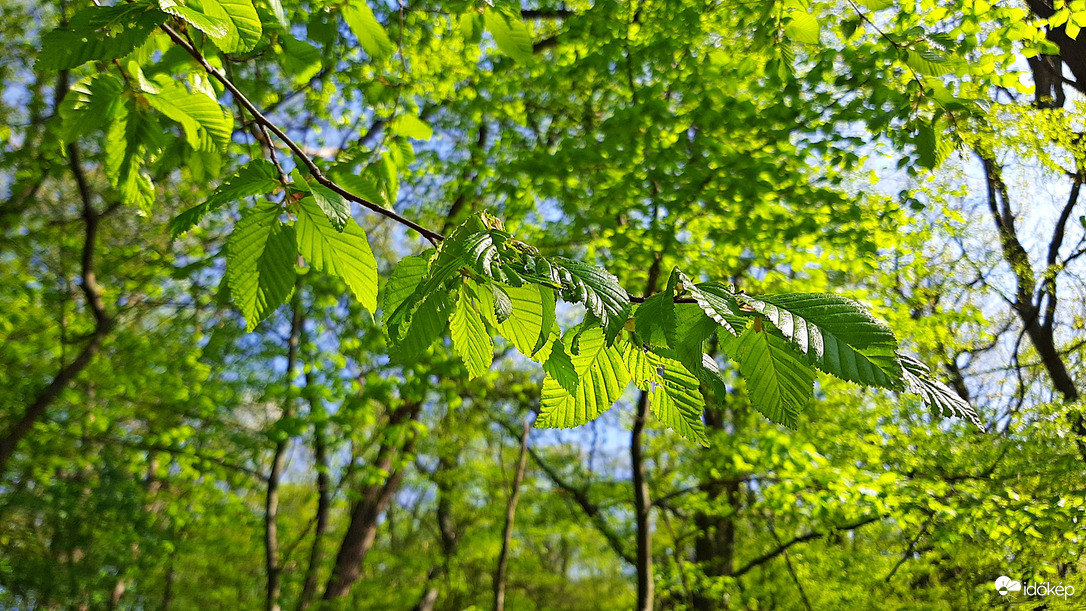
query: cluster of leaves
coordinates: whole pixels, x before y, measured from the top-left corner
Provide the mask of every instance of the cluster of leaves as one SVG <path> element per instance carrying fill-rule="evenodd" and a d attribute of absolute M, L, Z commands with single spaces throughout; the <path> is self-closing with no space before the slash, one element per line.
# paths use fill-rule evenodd
<path fill-rule="evenodd" d="M 482 375 L 493 362 L 493 335 L 501 335 L 546 371 L 537 425 L 569 428 L 594 420 L 620 398 L 629 382 L 649 393 L 653 413 L 667 426 L 704 444 L 701 416 L 707 398 L 724 395 L 724 379 L 707 343 L 722 350 L 737 366 L 752 403 L 771 420 L 793 427 L 813 392 L 815 369 L 862 385 L 914 392 L 937 411 L 978 420 L 973 409 L 933 379 L 919 362 L 898 355 L 894 335 L 856 303 L 833 295 L 793 294 L 753 297 L 716 282 L 696 283 L 676 268 L 663 291 L 634 307 L 627 292 L 609 272 L 579 261 L 545 256 L 505 231 L 498 220 L 485 214 L 474 216 L 432 250 L 401 260 L 388 282 L 381 303 L 393 355 L 407 361 L 424 352 L 449 326 L 454 348 L 472 376 Z M 80 80 L 60 110 L 66 139 L 107 128 L 106 172 L 124 200 L 149 210 L 154 201 L 154 187 L 144 167 L 163 150 L 163 130 L 147 107 L 180 125 L 193 160 L 225 150 L 233 124 L 206 80 L 190 81 L 191 89 L 171 78 L 166 61 L 160 72 L 145 73 L 135 55 L 155 53 L 154 45 L 140 47 L 154 29 L 171 17 L 183 20 L 228 53 L 250 51 L 261 41 L 261 18 L 249 0 L 207 0 L 196 7 L 170 0 L 144 1 L 80 11 L 67 26 L 46 36 L 44 58 L 45 68 L 70 69 L 91 60 L 121 60 L 121 78 L 105 72 Z M 349 202 L 337 192 L 295 171 L 290 182 L 273 163 L 256 159 L 240 169 L 204 203 L 177 216 L 170 226 L 175 236 L 189 229 L 211 210 L 247 197 L 285 191 L 283 204 L 265 203 L 244 211 L 227 244 L 227 281 L 250 330 L 292 294 L 299 262 L 341 278 L 355 298 L 372 313 L 378 310 L 377 264 L 362 228 L 353 220 Z M 493 9 L 466 15 L 460 26 L 471 41 L 485 26 L 502 52 L 519 59 L 530 57 L 530 38 L 519 19 Z M 343 17 L 371 57 L 392 55 L 394 45 L 367 6 L 358 2 L 342 6 Z M 796 6 L 782 23 L 788 36 L 816 41 L 818 25 Z M 585 305 L 584 322 L 563 332 L 556 323 L 557 299 Z M 406 127 L 418 137 L 428 136 L 429 128 L 416 119 Z"/>

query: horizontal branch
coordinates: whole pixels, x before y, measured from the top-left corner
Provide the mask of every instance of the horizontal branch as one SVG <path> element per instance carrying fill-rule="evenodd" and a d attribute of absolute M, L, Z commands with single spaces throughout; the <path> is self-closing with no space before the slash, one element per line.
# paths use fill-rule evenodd
<path fill-rule="evenodd" d="M 748 562 L 731 574 L 731 577 L 740 577 L 753 569 L 766 563 L 779 556 L 793 546 L 797 544 L 822 538 L 833 532 L 856 530 L 861 527 L 881 520 L 883 516 L 872 516 L 850 524 L 838 526 L 826 531 L 813 531 L 798 536 L 779 546 L 773 550 L 755 558 Z"/>

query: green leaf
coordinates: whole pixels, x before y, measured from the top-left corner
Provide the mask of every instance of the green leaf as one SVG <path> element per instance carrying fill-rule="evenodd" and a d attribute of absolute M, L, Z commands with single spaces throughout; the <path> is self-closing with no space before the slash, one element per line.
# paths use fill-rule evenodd
<path fill-rule="evenodd" d="M 243 198 L 271 193 L 281 186 L 274 164 L 265 160 L 259 159 L 251 161 L 240 168 L 235 174 L 220 185 L 205 202 L 180 213 L 170 221 L 171 237 L 176 238 L 193 227 L 208 213 L 228 203 L 239 201 Z"/>
<path fill-rule="evenodd" d="M 953 416 L 966 418 L 983 431 L 984 425 L 974 408 L 949 387 L 933 378 L 927 366 L 912 357 L 904 355 L 899 355 L 903 373 L 906 389 L 913 394 L 917 395 L 935 412 L 944 417 Z"/>
<path fill-rule="evenodd" d="M 465 282 L 459 290 L 459 296 L 450 323 L 450 332 L 454 349 L 464 362 L 470 378 L 480 377 L 488 371 L 493 359 L 493 344 L 490 336 L 487 332 L 481 316 L 472 303 L 472 296 Z"/>
<path fill-rule="evenodd" d="M 510 297 L 506 289 L 496 284 L 490 284 L 495 325 L 503 323 L 512 315 L 513 309 L 513 305 Z M 510 287 L 514 289 L 519 287 Z"/>
<path fill-rule="evenodd" d="M 308 42 L 300 40 L 284 32 L 280 32 L 277 37 L 282 48 L 281 59 L 284 68 L 292 77 L 294 84 L 300 86 L 305 84 L 318 74 L 322 67 L 322 59 L 320 50 Z"/>
<path fill-rule="evenodd" d="M 341 8 L 342 13 L 349 27 L 358 39 L 364 50 L 371 58 L 378 59 L 386 58 L 394 54 L 396 47 L 390 39 L 385 29 L 377 20 L 373 12 L 364 0 L 352 0 Z"/>
<path fill-rule="evenodd" d="M 432 137 L 433 131 L 428 125 L 419 118 L 412 115 L 403 114 L 396 117 L 390 126 L 393 132 L 404 137 L 427 141 Z"/>
<path fill-rule="evenodd" d="M 651 296 L 637 308 L 634 314 L 635 331 L 641 340 L 653 346 L 664 347 L 674 345 L 676 334 L 676 326 L 674 293 L 680 272 L 676 268 L 670 276 L 666 290 Z"/>
<path fill-rule="evenodd" d="M 808 44 L 820 44 L 820 25 L 817 18 L 812 14 L 800 11 L 791 11 L 788 16 L 789 20 L 784 27 L 784 32 L 787 37 L 795 41 Z"/>
<path fill-rule="evenodd" d="M 797 346 L 800 352 L 811 357 L 822 371 L 840 378 L 862 384 L 894 389 L 901 388 L 901 369 L 896 355 L 897 343 L 890 329 L 870 315 L 863 307 L 851 300 L 836 295 L 796 293 L 755 297 L 740 294 L 739 299 L 747 306 L 763 314 L 786 338 Z"/>
<path fill-rule="evenodd" d="M 511 300 L 512 312 L 509 318 L 499 324 L 499 332 L 507 339 L 524 355 L 530 358 L 536 353 L 542 341 L 546 340 L 553 322 L 553 304 L 551 318 L 549 322 L 545 316 L 543 300 L 539 286 L 527 285 L 519 287 L 506 287 L 505 291 Z M 544 324 L 549 323 L 546 327 L 547 333 L 544 333 Z"/>
<path fill-rule="evenodd" d="M 352 219 L 350 203 L 336 192 L 318 183 L 314 180 L 306 181 L 312 196 L 320 210 L 331 224 L 336 231 L 342 231 Z"/>
<path fill-rule="evenodd" d="M 580 352 L 571 359 L 579 382 L 574 392 L 570 392 L 549 375 L 544 379 L 539 414 L 535 425 L 544 428 L 569 428 L 581 425 L 596 419 L 621 396 L 629 381 L 629 376 L 621 355 L 615 346 L 609 346 L 601 329 L 593 327 L 580 334 Z"/>
<path fill-rule="evenodd" d="M 876 11 L 892 7 L 894 4 L 894 0 L 857 0 L 857 3 L 873 11 Z"/>
<path fill-rule="evenodd" d="M 122 92 L 124 88 L 123 82 L 116 76 L 104 72 L 85 77 L 73 84 L 58 108 L 58 112 L 61 118 L 60 137 L 65 143 L 69 143 L 100 128 L 107 126 L 117 114 L 123 110 Z"/>
<path fill-rule="evenodd" d="M 262 37 L 262 28 L 259 15 L 250 0 L 200 0 L 196 2 L 189 0 L 159 0 L 159 4 L 163 11 L 179 17 L 206 34 L 223 51 L 229 53 L 247 52 L 253 50 Z"/>
<path fill-rule="evenodd" d="M 259 322 L 285 301 L 293 291 L 296 276 L 295 267 L 298 252 L 294 228 L 282 225 L 278 219 L 281 209 L 274 205 L 266 204 L 252 209 L 243 216 L 227 240 L 227 277 L 235 302 L 247 320 L 247 332 L 255 329 Z"/>
<path fill-rule="evenodd" d="M 692 438 L 702 445 L 707 445 L 702 419 L 705 403 L 699 389 L 699 381 L 678 361 L 638 347 L 630 343 L 625 346 L 624 361 L 636 387 L 648 393 L 651 411 L 659 420 L 685 438 Z"/>
<path fill-rule="evenodd" d="M 341 278 L 355 297 L 371 313 L 376 312 L 378 288 L 377 265 L 364 232 L 352 218 L 340 229 L 335 228 L 313 198 L 304 198 L 297 203 L 297 231 L 299 252 L 314 268 Z"/>
<path fill-rule="evenodd" d="M 233 116 L 224 110 L 217 100 L 200 91 L 190 92 L 182 85 L 165 75 L 158 75 L 153 81 L 154 91 L 143 91 L 144 97 L 151 106 L 166 116 L 182 125 L 188 143 L 193 149 L 201 151 L 223 151 L 229 142 L 233 131 Z"/>
<path fill-rule="evenodd" d="M 105 141 L 105 170 L 110 183 L 118 192 L 123 203 L 136 206 L 145 214 L 151 210 L 155 201 L 155 190 L 149 174 L 144 167 L 149 160 L 149 149 L 157 148 L 156 144 L 161 136 L 161 130 L 154 125 L 149 117 L 134 104 L 130 103 L 124 106 L 114 118 L 108 129 Z"/>
<path fill-rule="evenodd" d="M 767 329 L 759 329 L 756 321 L 738 337 L 722 336 L 722 346 L 739 365 L 739 372 L 746 381 L 746 390 L 752 405 L 770 420 L 794 428 L 798 425 L 798 414 L 807 404 L 813 394 L 814 371 L 784 338 L 778 336 Z"/>
<path fill-rule="evenodd" d="M 393 312 L 407 299 L 412 295 L 427 273 L 428 267 L 428 257 L 422 255 L 405 257 L 395 267 L 385 285 L 381 306 L 386 317 Z"/>
<path fill-rule="evenodd" d="M 548 287 L 536 285 L 540 296 L 542 320 L 540 326 L 540 333 L 530 355 L 528 356 L 535 356 L 543 348 L 551 334 L 550 330 L 556 326 L 556 298 L 554 290 Z"/>
<path fill-rule="evenodd" d="M 941 76 L 952 72 L 955 67 L 954 63 L 948 61 L 947 58 L 938 53 L 928 50 L 907 50 L 905 53 L 905 63 L 914 70 L 922 75 L 935 76 Z"/>
<path fill-rule="evenodd" d="M 40 70 L 65 70 L 75 68 L 89 61 L 118 59 L 127 55 L 146 40 L 152 31 L 164 22 L 167 16 L 147 2 L 133 2 L 104 7 L 90 7 L 74 14 L 66 27 L 53 30 L 42 37 L 41 46 L 42 52 L 37 55 L 36 68 Z"/>
<path fill-rule="evenodd" d="M 555 269 L 553 276 L 563 286 L 562 295 L 563 299 L 570 302 L 583 302 L 589 311 L 599 319 L 604 330 L 608 344 L 612 344 L 631 315 L 631 306 L 628 295 L 615 277 L 604 269 L 578 261 L 561 258 L 552 258 Z"/>
<path fill-rule="evenodd" d="M 498 10 L 487 8 L 484 14 L 485 28 L 491 33 L 498 48 L 503 54 L 521 63 L 531 62 L 533 50 L 531 35 L 526 24 L 519 18 L 510 16 Z"/>
<path fill-rule="evenodd" d="M 709 355 L 704 353 L 704 343 L 718 330 L 718 324 L 706 315 L 698 304 L 680 303 L 675 305 L 676 325 L 676 337 L 673 349 L 676 359 L 719 399 L 728 393 L 715 362 Z"/>
<path fill-rule="evenodd" d="M 442 335 L 448 321 L 448 311 L 450 307 L 448 291 L 442 290 L 433 293 L 426 297 L 413 311 L 411 316 L 406 323 L 408 329 L 401 339 L 392 338 L 392 354 L 401 361 L 411 360 L 426 351 L 435 340 Z"/>
<path fill-rule="evenodd" d="M 572 359 L 566 351 L 564 344 L 560 337 L 556 337 L 551 346 L 548 356 L 543 362 L 543 368 L 550 378 L 554 379 L 563 389 L 570 393 L 576 392 L 579 381 Z"/>

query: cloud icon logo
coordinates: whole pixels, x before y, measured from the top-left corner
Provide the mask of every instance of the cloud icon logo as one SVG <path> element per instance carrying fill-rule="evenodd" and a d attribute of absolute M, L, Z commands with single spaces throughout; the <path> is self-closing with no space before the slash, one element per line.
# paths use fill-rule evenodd
<path fill-rule="evenodd" d="M 995 587 L 1001 596 L 1005 596 L 1010 592 L 1019 592 L 1022 588 L 1021 582 L 1013 580 L 1006 576 L 999 576 L 994 583 Z"/>

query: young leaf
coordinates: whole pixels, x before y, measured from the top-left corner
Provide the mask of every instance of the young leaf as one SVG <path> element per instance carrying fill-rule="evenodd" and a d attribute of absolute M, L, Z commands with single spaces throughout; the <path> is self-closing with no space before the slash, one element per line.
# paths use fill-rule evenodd
<path fill-rule="evenodd" d="M 217 100 L 199 91 L 190 92 L 182 85 L 164 75 L 159 75 L 153 81 L 154 91 L 143 91 L 144 97 L 151 106 L 166 116 L 182 125 L 188 143 L 195 151 L 223 151 L 229 142 L 233 128 L 233 117 L 224 110 Z"/>
<path fill-rule="evenodd" d="M 740 310 L 733 291 L 728 285 L 716 282 L 709 282 L 695 285 L 684 275 L 680 271 L 680 279 L 684 287 L 708 316 L 731 334 L 737 336 L 746 325 L 746 320 Z"/>
<path fill-rule="evenodd" d="M 836 295 L 796 293 L 755 297 L 744 295 L 738 296 L 743 304 L 763 314 L 786 338 L 797 346 L 800 352 L 811 357 L 822 371 L 840 378 L 862 384 L 894 389 L 901 388 L 901 370 L 896 354 L 897 342 L 889 328 L 878 321 L 856 302 Z"/>
<path fill-rule="evenodd" d="M 304 198 L 297 204 L 297 232 L 299 252 L 314 268 L 341 278 L 355 297 L 371 313 L 376 312 L 378 291 L 377 264 L 368 244 L 366 233 L 350 218 L 341 230 L 335 229 L 313 198 Z"/>
<path fill-rule="evenodd" d="M 578 375 L 571 358 L 566 351 L 564 344 L 560 337 L 556 337 L 551 346 L 547 357 L 543 362 L 543 370 L 564 389 L 569 393 L 575 393 L 579 382 Z M 537 357 L 541 356 L 543 351 L 539 351 Z"/>
<path fill-rule="evenodd" d="M 235 174 L 220 185 L 205 202 L 180 213 L 170 221 L 171 237 L 176 238 L 193 227 L 208 213 L 226 204 L 248 197 L 260 195 L 272 192 L 281 186 L 274 165 L 266 160 L 256 159 L 242 166 Z"/>
<path fill-rule="evenodd" d="M 476 309 L 466 283 L 459 288 L 459 296 L 450 323 L 450 332 L 455 350 L 464 362 L 471 378 L 482 376 L 487 372 L 493 360 L 493 346 L 491 338 L 484 325 L 482 317 Z"/>
<path fill-rule="evenodd" d="M 419 255 L 405 257 L 395 267 L 385 285 L 381 306 L 386 317 L 400 306 L 406 299 L 412 295 L 425 276 L 428 269 L 428 257 Z"/>
<path fill-rule="evenodd" d="M 488 8 L 484 14 L 485 27 L 492 35 L 500 52 L 523 64 L 531 61 L 533 50 L 531 35 L 526 25 L 521 19 L 512 17 L 492 8 Z"/>
<path fill-rule="evenodd" d="M 206 34 L 223 51 L 229 53 L 248 52 L 255 48 L 262 35 L 262 27 L 258 13 L 250 0 L 202 0 L 195 2 L 188 0 L 158 0 L 162 10 L 179 17 Z"/>
<path fill-rule="evenodd" d="M 401 361 L 411 360 L 427 350 L 434 341 L 442 335 L 449 319 L 448 312 L 450 307 L 448 291 L 442 290 L 431 294 L 420 303 L 414 310 L 410 318 L 406 323 L 408 326 L 405 334 L 398 340 L 390 335 L 392 342 L 392 354 Z"/>
<path fill-rule="evenodd" d="M 738 362 L 740 373 L 747 383 L 746 390 L 752 405 L 770 420 L 794 428 L 798 425 L 798 414 L 806 405 L 813 394 L 814 371 L 787 341 L 766 329 L 758 329 L 756 324 L 749 326 L 740 337 L 721 336 L 722 345 L 731 357 Z"/>
<path fill-rule="evenodd" d="M 393 132 L 401 136 L 418 140 L 428 141 L 432 136 L 433 131 L 428 125 L 419 118 L 413 115 L 403 114 L 396 117 L 390 126 Z"/>
<path fill-rule="evenodd" d="M 699 389 L 699 381 L 680 362 L 641 348 L 630 343 L 625 346 L 624 360 L 633 382 L 641 390 L 649 393 L 650 408 L 655 416 L 668 427 L 676 431 L 685 438 L 692 438 L 702 445 L 707 445 L 702 418 L 705 403 Z"/>
<path fill-rule="evenodd" d="M 235 302 L 246 318 L 248 331 L 253 331 L 260 321 L 285 301 L 293 291 L 296 274 L 295 269 L 297 248 L 294 228 L 280 224 L 278 217 L 281 210 L 276 206 L 268 204 L 260 206 L 247 212 L 238 223 L 227 242 L 227 277 Z"/>
<path fill-rule="evenodd" d="M 545 378 L 542 390 L 540 409 L 535 426 L 546 428 L 569 428 L 581 425 L 593 420 L 609 408 L 621 395 L 628 383 L 629 376 L 621 355 L 615 346 L 608 346 L 604 334 L 600 329 L 593 327 L 583 332 L 580 337 L 580 352 L 571 358 L 579 381 L 575 392 L 570 392 L 549 375 Z"/>
<path fill-rule="evenodd" d="M 672 346 L 676 338 L 676 326 L 674 293 L 680 272 L 676 268 L 670 276 L 666 290 L 651 296 L 636 309 L 634 316 L 636 334 L 641 340 L 653 346 L 662 347 Z"/>
<path fill-rule="evenodd" d="M 143 213 L 148 213 L 155 204 L 155 188 L 144 166 L 148 159 L 148 150 L 155 147 L 162 132 L 155 127 L 148 116 L 134 104 L 130 103 L 118 111 L 109 127 L 105 143 L 105 171 L 111 185 L 117 190 L 125 204 L 137 206 Z"/>
<path fill-rule="evenodd" d="M 365 0 L 353 0 L 342 7 L 342 14 L 352 32 L 355 34 L 366 53 L 373 59 L 382 59 L 390 56 L 395 52 L 396 47 L 389 37 L 384 28 L 378 21 Z"/>

